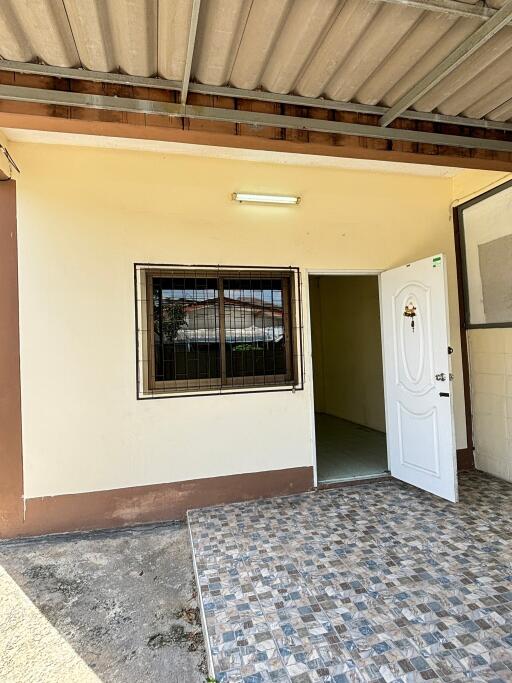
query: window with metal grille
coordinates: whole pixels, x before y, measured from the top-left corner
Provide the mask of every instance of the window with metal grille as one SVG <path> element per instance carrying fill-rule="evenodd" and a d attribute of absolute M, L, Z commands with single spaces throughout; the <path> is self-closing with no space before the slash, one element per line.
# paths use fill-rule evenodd
<path fill-rule="evenodd" d="M 300 339 L 297 322 L 298 270 L 291 268 L 285 270 L 263 269 L 233 269 L 157 267 L 137 265 L 136 271 L 137 305 L 138 379 L 140 397 L 193 392 L 210 392 L 290 388 L 297 388 L 302 371 L 301 356 L 296 349 Z"/>

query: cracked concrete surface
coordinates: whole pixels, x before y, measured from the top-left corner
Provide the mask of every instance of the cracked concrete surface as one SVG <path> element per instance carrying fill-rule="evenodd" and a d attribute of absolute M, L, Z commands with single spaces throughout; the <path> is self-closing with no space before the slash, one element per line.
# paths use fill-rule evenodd
<path fill-rule="evenodd" d="M 185 525 L 181 523 L 141 527 L 134 529 L 50 537 L 0 543 L 0 680 L 12 683 L 49 683 L 55 681 L 62 683 L 130 683 L 135 682 L 204 683 L 206 676 L 205 654 L 198 609 L 188 535 Z"/>

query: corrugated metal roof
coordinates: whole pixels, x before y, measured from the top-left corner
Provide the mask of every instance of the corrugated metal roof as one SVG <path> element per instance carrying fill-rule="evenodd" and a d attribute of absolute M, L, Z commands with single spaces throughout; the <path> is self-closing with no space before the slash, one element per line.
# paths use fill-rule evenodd
<path fill-rule="evenodd" d="M 202 0 L 191 74 L 192 81 L 210 85 L 231 85 L 238 88 L 312 97 L 323 97 L 342 102 L 391 106 L 480 26 L 481 19 L 376 0 Z M 193 0 L 2 0 L 0 7 L 0 54 L 3 59 L 142 76 L 181 80 L 184 72 Z M 512 121 L 512 25 L 507 25 L 413 105 L 417 111 Z M 486 6 L 498 10 L 507 0 L 487 0 Z M 475 5 L 478 0 L 457 0 L 461 6 Z"/>

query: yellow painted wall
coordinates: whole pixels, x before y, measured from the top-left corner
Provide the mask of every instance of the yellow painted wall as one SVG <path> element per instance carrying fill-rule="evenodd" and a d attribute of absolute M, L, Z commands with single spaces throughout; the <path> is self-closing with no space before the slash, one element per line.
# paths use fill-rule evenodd
<path fill-rule="evenodd" d="M 313 366 L 316 410 L 385 432 L 384 399 L 378 280 L 376 276 L 323 276 L 310 278 L 310 293 L 315 292 L 314 299 L 317 305 L 312 314 L 312 334 Z"/>
<path fill-rule="evenodd" d="M 506 174 L 499 172 L 475 170 L 465 170 L 453 177 L 453 204 L 456 205 L 468 200 L 481 193 L 493 188 L 506 181 L 512 179 L 512 174 Z"/>
<path fill-rule="evenodd" d="M 306 269 L 385 269 L 439 252 L 447 253 L 454 362 L 457 445 L 465 447 L 464 411 L 462 394 L 453 237 L 449 209 L 452 198 L 451 179 L 314 168 L 114 150 L 102 150 L 21 143 L 12 146 L 22 171 L 18 185 L 22 402 L 25 490 L 28 497 L 97 490 L 312 464 L 312 392 L 308 316 L 305 320 L 306 385 L 305 391 L 136 401 L 133 262 L 299 266 L 304 276 L 304 311 L 308 303 Z M 303 200 L 298 207 L 247 206 L 232 202 L 229 195 L 235 190 L 301 194 Z"/>

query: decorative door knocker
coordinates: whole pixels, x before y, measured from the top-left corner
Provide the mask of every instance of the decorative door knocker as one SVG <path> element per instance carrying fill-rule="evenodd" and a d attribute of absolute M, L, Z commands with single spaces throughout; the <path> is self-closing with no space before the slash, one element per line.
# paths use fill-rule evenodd
<path fill-rule="evenodd" d="M 416 308 L 412 302 L 408 302 L 410 303 L 406 304 L 405 309 L 403 315 L 406 317 L 411 319 L 411 326 L 413 333 L 414 331 L 415 322 L 414 324 L 414 318 L 416 315 Z"/>

